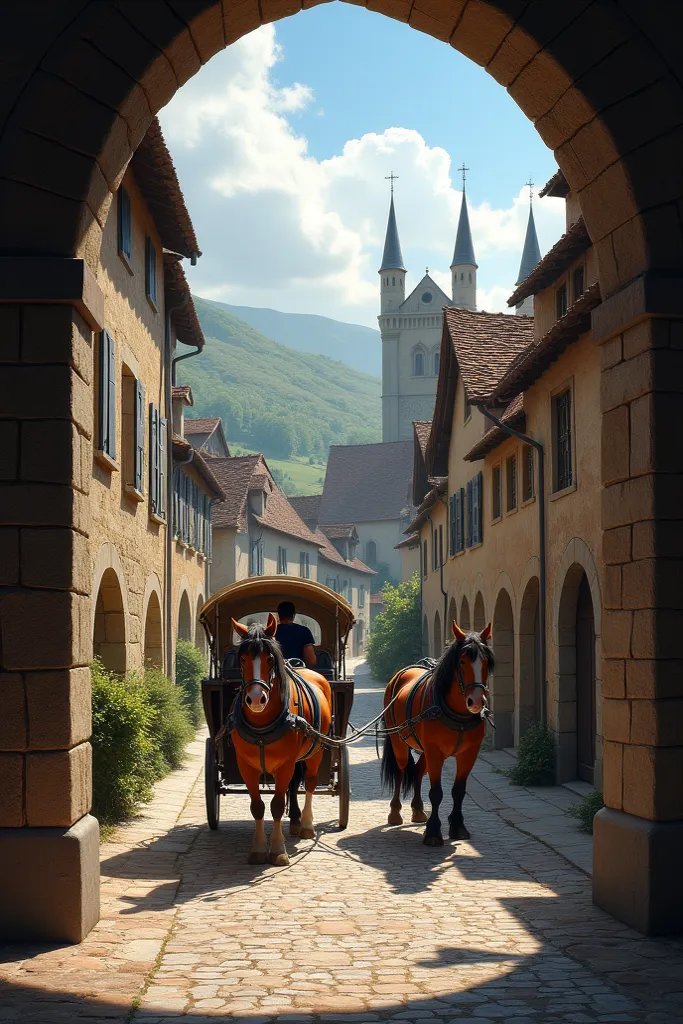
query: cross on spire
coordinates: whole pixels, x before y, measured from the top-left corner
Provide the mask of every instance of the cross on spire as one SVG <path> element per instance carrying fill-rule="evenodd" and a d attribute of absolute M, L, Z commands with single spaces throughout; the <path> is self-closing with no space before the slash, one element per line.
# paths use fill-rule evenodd
<path fill-rule="evenodd" d="M 385 180 L 390 180 L 391 195 L 393 196 L 394 190 L 394 181 L 398 179 L 399 176 L 394 175 L 392 170 L 392 172 L 389 176 L 385 176 Z"/>
<path fill-rule="evenodd" d="M 530 191 L 529 200 L 530 198 L 530 206 L 532 202 L 533 193 L 533 189 L 534 183 L 532 179 L 532 176 L 530 175 L 529 181 L 524 184 L 529 187 Z"/>
<path fill-rule="evenodd" d="M 465 165 L 463 160 L 463 165 L 458 169 L 462 174 L 463 192 L 465 191 L 466 185 L 466 174 L 469 169 Z"/>

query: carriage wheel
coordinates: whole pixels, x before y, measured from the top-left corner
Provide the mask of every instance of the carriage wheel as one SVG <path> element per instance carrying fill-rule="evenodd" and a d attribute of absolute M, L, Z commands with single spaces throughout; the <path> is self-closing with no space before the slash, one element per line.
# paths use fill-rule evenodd
<path fill-rule="evenodd" d="M 205 790 L 207 821 L 210 829 L 214 830 L 218 829 L 220 801 L 219 777 L 215 743 L 212 737 L 207 737 L 205 747 Z"/>
<path fill-rule="evenodd" d="M 348 826 L 350 795 L 350 778 L 349 755 L 347 747 L 342 747 L 339 752 L 338 777 L 337 785 L 339 800 L 339 829 L 344 830 Z"/>

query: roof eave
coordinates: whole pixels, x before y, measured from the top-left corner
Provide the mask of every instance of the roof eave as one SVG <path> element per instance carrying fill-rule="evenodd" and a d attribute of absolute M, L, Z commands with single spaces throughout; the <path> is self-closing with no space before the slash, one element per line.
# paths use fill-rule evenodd
<path fill-rule="evenodd" d="M 553 283 L 581 253 L 590 247 L 591 243 L 583 218 L 580 218 L 558 241 L 540 261 L 525 280 L 517 287 L 507 301 L 509 307 L 515 306 L 529 296 L 536 294 Z"/>

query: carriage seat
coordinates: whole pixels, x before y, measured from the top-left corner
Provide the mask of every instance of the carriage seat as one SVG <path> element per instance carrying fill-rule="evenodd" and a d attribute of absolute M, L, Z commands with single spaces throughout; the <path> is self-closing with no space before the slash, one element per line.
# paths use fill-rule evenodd
<path fill-rule="evenodd" d="M 239 682 L 241 679 L 241 673 L 238 650 L 235 646 L 225 652 L 222 665 L 222 677 L 225 681 L 234 682 Z"/>
<path fill-rule="evenodd" d="M 330 652 L 322 648 L 316 648 L 316 666 L 315 670 L 329 680 L 333 680 L 334 676 L 333 661 Z"/>

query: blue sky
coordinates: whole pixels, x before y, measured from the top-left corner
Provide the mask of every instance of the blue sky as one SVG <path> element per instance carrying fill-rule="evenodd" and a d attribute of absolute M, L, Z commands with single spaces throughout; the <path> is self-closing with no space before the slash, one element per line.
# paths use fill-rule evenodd
<path fill-rule="evenodd" d="M 331 2 L 255 31 L 212 59 L 160 114 L 204 255 L 189 277 L 196 293 L 233 303 L 321 314 L 348 321 L 376 325 L 379 264 L 388 208 L 388 174 L 395 171 L 398 221 L 410 288 L 418 283 L 427 265 L 441 287 L 449 291 L 449 268 L 461 200 L 459 166 L 464 159 L 469 168 L 467 190 L 479 275 L 479 308 L 504 309 L 517 275 L 527 217 L 529 174 L 540 187 L 555 171 L 554 157 L 504 90 L 480 68 L 448 46 L 392 20 L 349 4 Z M 534 204 L 542 252 L 547 250 L 563 230 L 562 202 L 545 199 Z"/>

